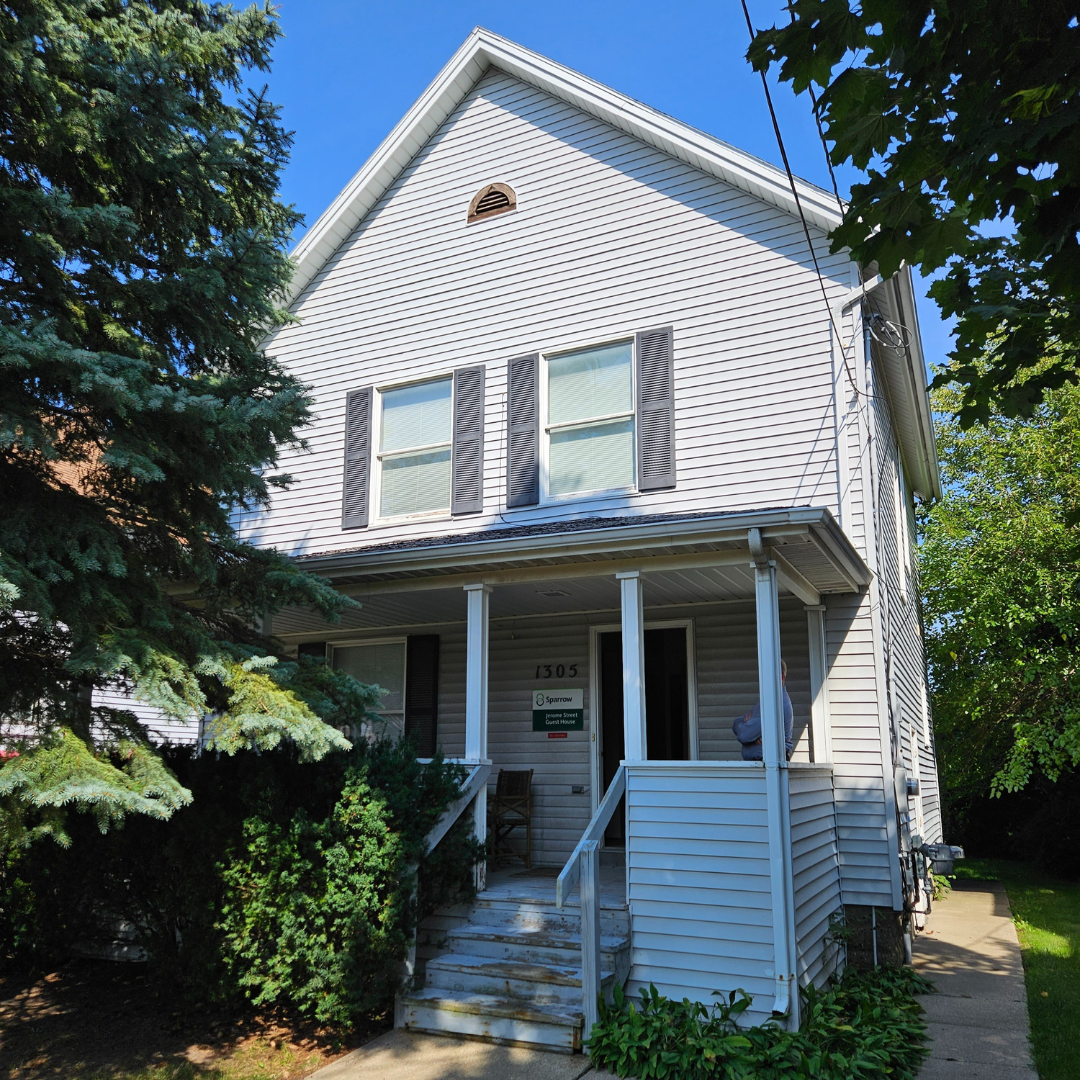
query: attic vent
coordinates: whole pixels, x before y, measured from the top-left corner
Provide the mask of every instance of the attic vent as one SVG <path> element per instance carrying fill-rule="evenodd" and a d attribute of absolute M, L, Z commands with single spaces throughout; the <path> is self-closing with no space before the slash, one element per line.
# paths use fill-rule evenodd
<path fill-rule="evenodd" d="M 479 191 L 473 199 L 469 207 L 467 222 L 470 223 L 516 209 L 516 196 L 513 190 L 508 185 L 500 183 L 494 183 L 486 186 Z"/>

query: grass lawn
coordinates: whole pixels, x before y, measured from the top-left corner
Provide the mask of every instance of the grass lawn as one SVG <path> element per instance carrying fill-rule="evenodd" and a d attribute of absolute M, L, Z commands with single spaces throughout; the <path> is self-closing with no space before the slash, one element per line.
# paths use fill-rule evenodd
<path fill-rule="evenodd" d="M 1057 880 L 1028 865 L 1006 860 L 970 859 L 956 862 L 957 878 L 999 880 L 1005 885 L 1022 949 L 1035 1060 L 1041 1080 L 1077 1080 L 1080 1058 L 1080 883 Z"/>

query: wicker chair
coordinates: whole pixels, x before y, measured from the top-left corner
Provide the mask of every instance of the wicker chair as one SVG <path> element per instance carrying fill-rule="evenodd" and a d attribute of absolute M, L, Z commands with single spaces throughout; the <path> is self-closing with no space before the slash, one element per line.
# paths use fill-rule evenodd
<path fill-rule="evenodd" d="M 531 868 L 531 784 L 533 769 L 517 771 L 501 769 L 498 775 L 495 794 L 489 800 L 489 830 L 492 841 L 492 858 L 497 865 L 505 860 L 521 858 L 527 868 Z M 517 828 L 525 828 L 524 854 L 517 850 L 510 842 L 510 834 Z"/>

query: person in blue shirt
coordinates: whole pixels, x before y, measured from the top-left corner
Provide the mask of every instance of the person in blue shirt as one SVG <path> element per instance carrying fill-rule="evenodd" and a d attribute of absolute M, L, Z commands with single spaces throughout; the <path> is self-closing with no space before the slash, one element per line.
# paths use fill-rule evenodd
<path fill-rule="evenodd" d="M 732 730 L 741 744 L 742 759 L 748 761 L 761 761 L 763 756 L 761 732 L 760 700 L 751 711 L 735 719 L 732 726 Z M 785 661 L 781 660 L 783 714 L 786 758 L 790 760 L 793 750 L 793 709 L 786 687 L 787 666 Z"/>

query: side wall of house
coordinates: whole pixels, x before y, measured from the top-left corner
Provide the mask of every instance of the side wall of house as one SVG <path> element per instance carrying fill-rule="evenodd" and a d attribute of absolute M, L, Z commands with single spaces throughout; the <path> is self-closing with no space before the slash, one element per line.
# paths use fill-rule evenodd
<path fill-rule="evenodd" d="M 899 793 L 902 828 L 935 842 L 941 838 L 941 827 L 937 771 L 928 712 L 925 647 L 923 641 L 912 498 L 904 477 L 902 460 L 888 403 L 883 391 L 884 381 L 875 362 L 870 368 L 875 391 L 872 410 L 875 428 L 878 538 L 878 579 L 889 715 L 894 754 L 908 776 L 919 779 L 919 793 L 908 796 Z"/>
<path fill-rule="evenodd" d="M 293 488 L 275 494 L 270 512 L 252 511 L 239 522 L 244 538 L 300 554 L 588 516 L 731 510 L 791 505 L 839 507 L 830 321 L 799 220 L 495 69 L 487 74 L 444 122 L 294 305 L 299 322 L 279 330 L 268 349 L 314 391 L 316 421 L 304 432 L 309 449 L 286 451 L 280 467 L 296 479 Z M 505 488 L 507 362 L 513 357 L 630 337 L 635 331 L 671 325 L 674 329 L 677 485 L 669 491 L 615 493 L 507 511 Z M 353 389 L 445 374 L 475 364 L 486 367 L 483 512 L 457 518 L 375 521 L 367 529 L 341 529 L 346 394 Z M 477 224 L 466 225 L 466 209 L 477 190 L 496 179 L 517 191 L 518 210 Z M 838 297 L 853 284 L 847 257 L 829 254 L 827 238 L 817 233 L 817 251 L 829 294 Z"/>
<path fill-rule="evenodd" d="M 197 743 L 200 733 L 198 718 L 194 717 L 187 723 L 168 715 L 158 708 L 139 701 L 114 686 L 95 688 L 93 695 L 93 706 L 132 712 L 147 729 L 155 742 L 178 744 Z"/>
<path fill-rule="evenodd" d="M 840 960 L 840 948 L 830 938 L 832 916 L 842 910 L 842 903 L 832 775 L 832 768 L 798 765 L 789 770 L 790 819 L 796 930 L 797 974 L 801 985 L 822 986 L 835 971 Z"/>

